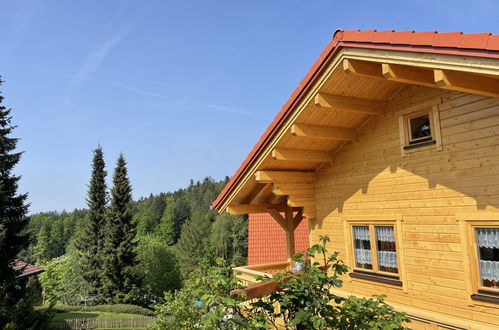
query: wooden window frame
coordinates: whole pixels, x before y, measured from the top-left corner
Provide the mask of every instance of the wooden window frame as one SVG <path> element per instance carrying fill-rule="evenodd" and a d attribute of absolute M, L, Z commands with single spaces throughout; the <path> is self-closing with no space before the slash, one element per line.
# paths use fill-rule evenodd
<path fill-rule="evenodd" d="M 402 220 L 402 216 L 391 216 L 387 217 L 377 216 L 362 216 L 352 218 L 346 217 L 342 217 L 346 240 L 346 255 L 351 271 L 349 274 L 349 282 L 353 279 L 359 279 L 379 282 L 396 286 L 402 287 L 403 291 L 407 293 L 407 285 L 404 261 L 401 224 Z M 377 244 L 375 234 L 375 226 L 392 226 L 394 229 L 396 252 L 397 259 L 398 273 L 391 273 L 378 270 L 377 249 Z M 360 268 L 356 267 L 353 226 L 368 226 L 369 230 L 371 245 L 371 254 L 373 266 L 372 270 Z"/>
<path fill-rule="evenodd" d="M 496 308 L 499 303 L 499 290 L 481 286 L 481 282 L 479 262 L 478 247 L 476 239 L 476 229 L 490 227 L 499 228 L 499 213 L 465 213 L 457 215 L 457 220 L 460 225 L 461 238 L 464 255 L 466 283 L 466 287 L 468 296 L 468 305 L 473 306 L 477 304 L 493 306 Z"/>
<path fill-rule="evenodd" d="M 410 152 L 418 148 L 430 146 L 434 147 L 439 151 L 443 150 L 442 144 L 439 111 L 439 104 L 434 104 L 432 105 L 427 105 L 418 109 L 411 109 L 412 111 L 404 113 L 399 116 L 399 128 L 401 147 L 401 156 L 406 157 L 408 152 Z M 430 124 L 430 132 L 431 130 L 430 141 L 426 137 L 421 139 L 425 140 L 418 143 L 417 139 L 411 139 L 411 135 L 410 120 L 428 113 Z"/>

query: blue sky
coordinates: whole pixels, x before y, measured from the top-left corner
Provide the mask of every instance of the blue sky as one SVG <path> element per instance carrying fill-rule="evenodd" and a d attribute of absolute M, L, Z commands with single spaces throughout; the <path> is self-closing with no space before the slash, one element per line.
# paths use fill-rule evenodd
<path fill-rule="evenodd" d="M 427 30 L 499 33 L 499 1 L 306 1 L 89 1 L 14 1 L 0 0 L 1 29 L 0 74 L 5 82 L 1 88 L 5 105 L 13 108 L 14 123 L 19 126 L 14 134 L 22 139 L 18 146 L 26 153 L 15 171 L 23 176 L 20 186 L 21 192 L 29 192 L 30 211 L 58 210 L 84 207 L 93 149 L 99 144 L 103 146 L 110 175 L 119 152 L 123 152 L 127 159 L 135 198 L 186 186 L 191 178 L 197 180 L 209 175 L 218 180 L 234 172 L 329 40 L 334 29 Z"/>

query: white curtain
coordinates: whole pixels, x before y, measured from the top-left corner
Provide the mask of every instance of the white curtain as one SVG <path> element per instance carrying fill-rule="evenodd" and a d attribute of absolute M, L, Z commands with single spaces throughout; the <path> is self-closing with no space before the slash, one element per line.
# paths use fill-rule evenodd
<path fill-rule="evenodd" d="M 361 249 L 355 249 L 355 255 L 357 263 L 364 264 L 372 264 L 372 261 L 371 250 Z"/>
<path fill-rule="evenodd" d="M 366 226 L 354 226 L 354 231 L 355 239 L 359 240 L 370 241 L 369 228 Z"/>
<path fill-rule="evenodd" d="M 376 235 L 377 241 L 381 242 L 381 247 L 384 245 L 388 246 L 383 250 L 378 246 L 377 257 L 378 255 L 378 262 L 379 266 L 391 268 L 397 268 L 397 258 L 395 248 L 395 241 L 394 228 L 385 226 L 376 227 Z M 392 244 L 382 244 L 383 242 L 390 243 Z"/>
<path fill-rule="evenodd" d="M 370 242 L 369 228 L 366 226 L 354 226 L 354 237 L 359 243 L 360 247 L 355 249 L 355 254 L 356 262 L 362 264 L 372 264 L 372 259 L 371 252 L 370 248 L 367 248 L 367 242 Z"/>
<path fill-rule="evenodd" d="M 479 247 L 494 248 L 499 249 L 499 228 L 480 228 L 478 229 L 477 230 L 477 239 Z"/>
<path fill-rule="evenodd" d="M 381 227 L 376 227 L 376 236 L 378 241 L 387 242 L 395 242 L 394 229 L 393 227 L 383 226 L 379 226 Z"/>
<path fill-rule="evenodd" d="M 396 252 L 392 251 L 378 251 L 378 262 L 379 266 L 382 266 L 392 268 L 397 268 L 397 261 Z"/>
<path fill-rule="evenodd" d="M 476 230 L 477 234 L 477 240 L 479 248 L 495 249 L 499 249 L 499 228 L 480 228 Z M 480 260 L 480 272 L 482 280 L 499 281 L 499 260 Z M 483 255 L 479 257 L 482 259 Z"/>

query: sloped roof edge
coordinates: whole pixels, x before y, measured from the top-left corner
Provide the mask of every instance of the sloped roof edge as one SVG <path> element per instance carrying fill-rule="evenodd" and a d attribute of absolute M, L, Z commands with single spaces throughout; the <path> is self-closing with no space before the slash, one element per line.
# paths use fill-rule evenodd
<path fill-rule="evenodd" d="M 457 32 L 439 33 L 435 31 L 416 32 L 412 31 L 400 31 L 388 30 L 384 31 L 368 30 L 347 30 L 337 29 L 333 34 L 333 38 L 326 46 L 312 66 L 263 134 L 214 202 L 213 207 L 219 211 L 224 202 L 243 176 L 246 171 L 260 155 L 267 144 L 279 130 L 286 121 L 296 105 L 329 63 L 341 47 L 364 48 L 405 51 L 409 52 L 428 53 L 469 56 L 499 59 L 499 35 L 494 35 L 490 33 L 467 33 Z"/>

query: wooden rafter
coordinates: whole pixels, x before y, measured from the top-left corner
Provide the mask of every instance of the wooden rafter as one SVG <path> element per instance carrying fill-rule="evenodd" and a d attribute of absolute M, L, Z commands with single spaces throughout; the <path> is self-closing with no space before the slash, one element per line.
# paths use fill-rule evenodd
<path fill-rule="evenodd" d="M 360 75 L 370 77 L 384 78 L 382 72 L 380 63 L 365 61 L 356 60 L 350 59 L 343 59 L 343 70 L 347 73 Z"/>
<path fill-rule="evenodd" d="M 350 128 L 336 127 L 305 124 L 293 124 L 290 131 L 293 136 L 297 136 L 309 138 L 331 140 L 354 140 L 356 135 L 354 130 Z"/>
<path fill-rule="evenodd" d="M 408 65 L 403 65 L 383 63 L 346 59 L 343 59 L 343 66 L 344 72 L 377 79 L 384 79 L 401 83 L 417 85 L 435 88 L 439 88 L 493 97 L 499 97 L 499 78 L 490 77 L 474 73 L 459 71 L 425 68 Z"/>
<path fill-rule="evenodd" d="M 267 198 L 266 203 L 269 204 L 275 204 L 286 203 L 286 196 L 288 195 L 279 195 L 275 194 L 272 192 Z"/>
<path fill-rule="evenodd" d="M 383 102 L 378 101 L 345 96 L 339 95 L 335 95 L 323 93 L 317 93 L 314 99 L 314 103 L 318 106 L 334 110 L 346 112 L 351 112 L 367 114 L 373 114 L 378 115 L 382 114 L 382 110 Z"/>
<path fill-rule="evenodd" d="M 432 70 L 422 68 L 406 66 L 402 65 L 390 64 L 382 64 L 382 71 L 383 75 L 386 79 L 398 82 L 404 83 L 415 84 L 428 87 L 435 87 L 435 83 Z"/>
<path fill-rule="evenodd" d="M 285 211 L 289 206 L 285 204 L 237 204 L 233 205 L 229 205 L 227 208 L 227 212 L 231 214 L 240 214 L 261 213 L 265 213 L 269 208 L 275 209 L 279 211 Z"/>
<path fill-rule="evenodd" d="M 267 197 L 267 195 L 271 193 L 272 189 L 272 188 L 271 184 L 259 184 L 250 194 L 245 200 L 242 204 L 255 204 L 258 200 L 259 198 L 263 197 Z"/>
<path fill-rule="evenodd" d="M 314 183 L 315 179 L 315 172 L 283 171 L 257 171 L 255 174 L 256 181 L 263 183 Z"/>
<path fill-rule="evenodd" d="M 314 193 L 314 188 L 313 184 L 274 184 L 273 187 L 273 193 L 276 195 L 313 195 Z"/>
<path fill-rule="evenodd" d="M 491 97 L 499 97 L 499 80 L 481 75 L 467 73 L 463 72 L 444 70 L 434 70 L 434 79 L 437 86 L 441 88 L 483 95 Z"/>
<path fill-rule="evenodd" d="M 309 162 L 314 162 L 331 163 L 334 159 L 332 153 L 328 151 L 315 150 L 295 149 L 275 148 L 272 152 L 272 158 L 278 160 L 296 161 Z"/>

